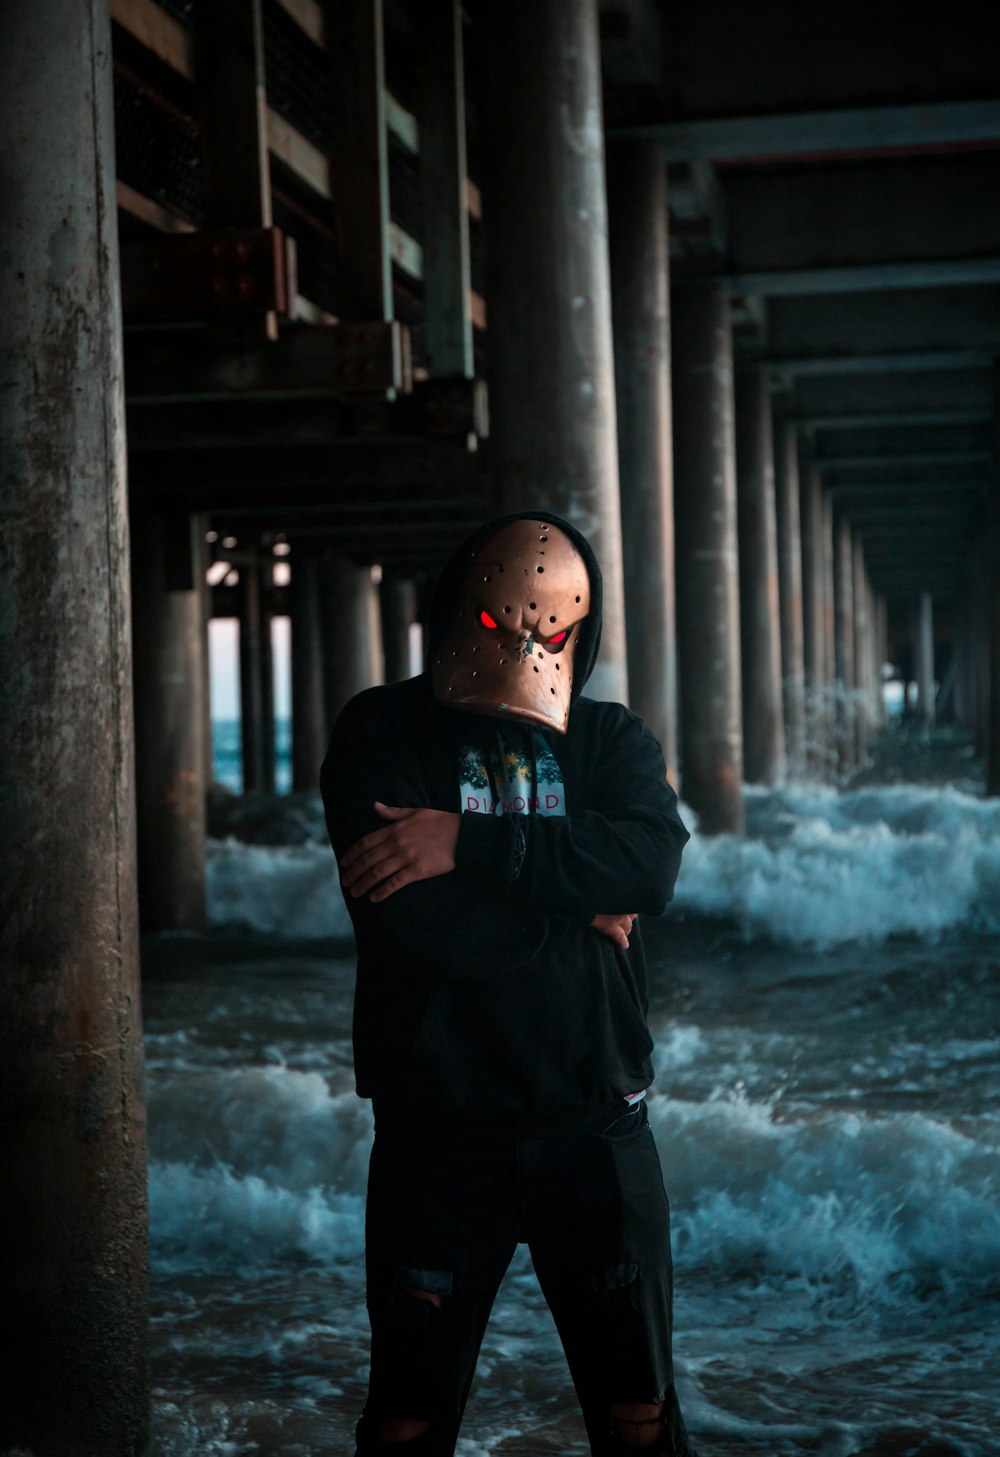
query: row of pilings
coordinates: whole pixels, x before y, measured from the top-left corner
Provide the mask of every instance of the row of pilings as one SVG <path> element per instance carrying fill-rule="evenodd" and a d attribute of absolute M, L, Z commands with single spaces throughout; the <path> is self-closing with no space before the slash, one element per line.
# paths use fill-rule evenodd
<path fill-rule="evenodd" d="M 1 1276 L 11 1342 L 0 1409 L 0 1446 L 55 1457 L 141 1453 L 147 1442 L 145 1155 L 139 1003 L 135 807 L 140 802 L 144 885 L 165 887 L 158 922 L 198 920 L 198 897 L 182 909 L 188 866 L 198 863 L 206 775 L 204 629 L 197 526 L 133 519 L 141 582 L 130 583 L 108 9 L 103 0 L 42 0 L 1 10 L 0 85 L 7 209 L 0 254 L 5 309 L 0 496 L 4 609 L 0 615 L 3 951 L 2 1172 L 8 1215 Z M 803 440 L 773 411 L 766 365 L 734 370 L 728 291 L 718 282 L 669 287 L 665 178 L 659 157 L 641 145 L 616 145 L 605 168 L 595 5 L 510 0 L 490 39 L 491 94 L 483 97 L 493 480 L 497 506 L 542 506 L 568 515 L 593 539 L 607 578 L 604 650 L 592 691 L 629 700 L 652 724 L 706 831 L 741 829 L 741 782 L 855 761 L 880 717 L 879 677 L 887 649 L 887 610 L 865 571 L 864 544 L 834 512 Z M 306 779 L 339 695 L 371 675 L 372 577 L 301 558 L 293 578 L 298 761 Z M 976 590 L 956 692 L 979 713 L 992 698 L 992 761 L 1000 767 L 1000 605 L 994 521 L 992 570 Z M 268 783 L 269 672 L 258 578 L 242 576 L 244 759 L 251 782 Z M 388 616 L 409 624 L 414 592 L 404 577 Z M 316 670 L 336 636 L 344 671 Z M 140 725 L 133 731 L 133 673 Z"/>

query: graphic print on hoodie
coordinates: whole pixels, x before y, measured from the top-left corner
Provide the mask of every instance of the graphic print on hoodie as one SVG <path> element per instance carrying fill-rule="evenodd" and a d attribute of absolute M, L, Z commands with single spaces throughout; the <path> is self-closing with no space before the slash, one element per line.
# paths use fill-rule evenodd
<path fill-rule="evenodd" d="M 512 723 L 497 729 L 494 742 L 487 744 L 466 743 L 461 749 L 459 759 L 460 787 L 462 812 L 492 815 L 516 814 L 565 815 L 565 795 L 562 772 L 551 748 L 541 733 Z"/>

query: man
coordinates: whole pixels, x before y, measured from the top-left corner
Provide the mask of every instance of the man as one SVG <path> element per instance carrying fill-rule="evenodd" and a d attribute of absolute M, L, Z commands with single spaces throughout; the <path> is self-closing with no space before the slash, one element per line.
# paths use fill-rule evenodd
<path fill-rule="evenodd" d="M 569 523 L 543 512 L 514 514 L 489 523 L 464 542 L 443 572 L 429 616 L 428 670 L 421 677 L 358 694 L 338 719 L 321 776 L 327 820 L 359 946 L 353 1044 L 359 1095 L 373 1099 L 376 1127 L 367 1203 L 367 1296 L 372 1328 L 370 1395 L 358 1428 L 358 1453 L 452 1454 L 495 1292 L 519 1241 L 525 1241 L 562 1340 L 595 1455 L 642 1451 L 692 1457 L 672 1383 L 669 1211 L 643 1097 L 652 1080 L 645 969 L 636 913 L 660 914 L 670 898 L 686 836 L 658 746 L 643 722 L 623 706 L 581 697 L 601 639 L 601 575 L 591 547 Z"/>

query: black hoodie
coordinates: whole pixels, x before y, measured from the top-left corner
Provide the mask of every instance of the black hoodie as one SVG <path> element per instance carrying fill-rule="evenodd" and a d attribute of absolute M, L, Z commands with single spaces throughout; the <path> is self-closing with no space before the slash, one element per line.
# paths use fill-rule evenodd
<path fill-rule="evenodd" d="M 573 701 L 565 736 L 446 708 L 435 697 L 429 675 L 365 691 L 348 704 L 337 721 L 320 777 L 331 843 L 338 858 L 360 837 L 382 826 L 373 802 L 462 812 L 454 872 L 406 886 L 380 903 L 346 896 L 359 947 L 353 1042 L 358 1093 L 373 1099 L 378 1127 L 443 1128 L 478 1125 L 523 1133 L 599 1120 L 652 1083 L 646 970 L 637 920 L 626 952 L 589 924 L 597 913 L 661 914 L 671 897 L 686 836 L 657 742 L 640 718 L 622 706 L 579 695 L 596 659 L 601 627 L 601 576 L 590 546 L 571 524 L 545 512 L 574 542 L 589 567 L 592 597 L 574 660 Z M 512 745 L 551 767 L 557 792 L 516 806 L 531 813 L 490 813 L 497 789 L 475 814 L 461 788 L 470 759 L 486 767 Z M 536 516 L 525 511 L 487 523 L 462 544 L 442 573 L 429 617 L 430 652 L 449 625 L 471 552 L 509 521 Z"/>

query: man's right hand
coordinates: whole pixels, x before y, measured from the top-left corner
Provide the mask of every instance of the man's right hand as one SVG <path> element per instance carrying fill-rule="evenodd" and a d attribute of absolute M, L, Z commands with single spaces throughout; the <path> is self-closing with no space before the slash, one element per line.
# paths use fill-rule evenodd
<path fill-rule="evenodd" d="M 629 949 L 629 937 L 633 923 L 636 918 L 636 913 L 623 913 L 621 914 L 596 914 L 590 923 L 591 928 L 610 938 L 622 949 Z"/>

